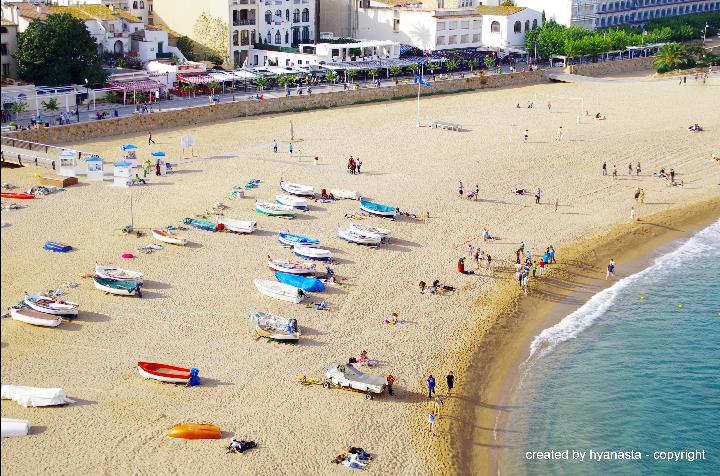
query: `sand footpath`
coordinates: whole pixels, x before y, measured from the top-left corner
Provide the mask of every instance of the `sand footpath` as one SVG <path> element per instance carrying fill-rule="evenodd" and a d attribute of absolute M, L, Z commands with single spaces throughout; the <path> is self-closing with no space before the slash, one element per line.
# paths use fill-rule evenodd
<path fill-rule="evenodd" d="M 31 419 L 36 429 L 30 437 L 2 441 L 2 471 L 14 474 L 187 474 L 203 472 L 262 474 L 340 474 L 350 470 L 332 465 L 329 460 L 349 445 L 362 446 L 378 456 L 367 468 L 370 474 L 443 474 L 453 470 L 435 451 L 457 456 L 458 447 L 450 445 L 447 421 L 440 417 L 437 437 L 427 434 L 424 377 L 433 372 L 444 392 L 444 375 L 456 365 L 449 351 L 473 348 L 474 330 L 498 317 L 481 303 L 503 285 L 503 274 L 459 275 L 455 264 L 471 241 L 506 267 L 520 241 L 537 254 L 553 243 L 561 261 L 565 247 L 629 221 L 630 206 L 636 206 L 640 218 L 717 196 L 720 165 L 710 160 L 720 128 L 720 85 L 715 77 L 708 85 L 680 87 L 674 82 L 552 84 L 424 98 L 421 103 L 421 121 L 459 122 L 465 133 L 415 127 L 415 102 L 411 100 L 224 122 L 195 128 L 152 132 L 157 143 L 148 149 L 146 134 L 69 145 L 101 154 L 107 163 L 120 159 L 119 145 L 135 142 L 144 161 L 150 151 L 164 150 L 179 170 L 133 190 L 134 225 L 141 230 L 180 224 L 181 219 L 203 213 L 219 200 L 227 204 L 226 217 L 257 220 L 259 229 L 253 235 L 184 231 L 191 244 L 142 255 L 135 249 L 154 240 L 124 236 L 118 229 L 130 222 L 129 192 L 103 184 L 82 184 L 1 214 L 10 225 L 2 230 L 2 308 L 15 304 L 24 291 L 48 290 L 73 279 L 81 284 L 67 296 L 81 304 L 81 316 L 54 329 L 33 328 L 8 319 L 2 319 L 2 384 L 63 387 L 79 403 L 61 408 L 24 409 L 13 402 L 2 401 L 2 417 Z M 431 219 L 363 220 L 393 230 L 390 244 L 373 250 L 340 241 L 334 230 L 359 208 L 352 200 L 314 206 L 292 222 L 256 214 L 253 199 L 273 199 L 281 178 L 315 187 L 357 190 L 369 198 Z M 332 266 L 348 285 L 325 292 L 331 311 L 323 312 L 267 298 L 256 291 L 252 279 L 272 277 L 265 265 L 267 256 L 288 257 L 275 235 L 284 230 L 319 238 L 338 258 Z M 397 376 L 396 397 L 384 395 L 370 402 L 352 393 L 298 385 L 298 376 L 321 377 L 327 364 L 345 360 L 364 349 L 381 364 L 374 372 Z M 144 299 L 105 296 L 79 275 L 92 270 L 96 260 L 145 272 Z M 261 447 L 243 455 L 225 455 L 222 441 L 179 441 L 163 436 L 172 425 L 183 422 L 214 422 L 229 436 L 255 439 Z M 305 336 L 297 347 L 257 341 L 246 314 L 254 308 L 297 318 Z M 140 379 L 134 365 L 139 359 L 199 368 L 204 385 L 190 389 Z M 3 181 L 24 187 L 34 184 L 35 168 L 3 169 Z M 458 289 L 448 296 L 420 295 L 417 283 L 438 279 Z M 245 199 L 230 200 L 228 191 L 254 177 L 264 182 Z M 673 166 L 685 187 L 670 187 L 651 172 Z M 65 241 L 77 249 L 69 254 L 52 254 L 41 249 L 45 240 Z M 586 109 L 607 115 L 606 122 L 584 117 L 576 125 L 577 97 L 584 97 Z M 189 133 L 195 137 L 195 159 L 180 159 L 180 136 Z M 290 159 L 285 151 L 291 119 L 303 159 Z M 459 199 L 456 187 L 461 179 L 468 190 L 479 184 L 481 201 Z M 344 172 L 350 154 L 363 160 L 363 173 L 357 177 Z M 516 187 L 542 190 L 542 202 L 510 193 Z M 478 388 L 456 369 L 459 393 L 472 394 Z M 620 171 L 617 180 L 599 175 L 603 160 Z M 646 203 L 638 206 L 632 198 L 635 187 L 646 189 Z M 642 162 L 642 176 L 627 176 L 627 164 Z M 393 311 L 405 322 L 391 327 L 382 323 Z M 699 121 L 706 133 L 690 135 L 685 127 Z M 481 243 L 482 228 L 487 226 L 498 240 Z M 515 109 L 537 95 L 542 107 Z M 272 154 L 271 140 L 280 140 L 281 153 Z M 564 126 L 563 141 L 554 140 L 557 126 Z M 139 255 L 132 261 L 119 258 L 128 251 Z M 523 144 L 522 131 L 528 128 L 529 141 Z"/>

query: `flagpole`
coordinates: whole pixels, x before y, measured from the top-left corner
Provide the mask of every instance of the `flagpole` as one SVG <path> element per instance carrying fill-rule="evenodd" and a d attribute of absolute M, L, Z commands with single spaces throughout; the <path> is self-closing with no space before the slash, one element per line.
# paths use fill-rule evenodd
<path fill-rule="evenodd" d="M 419 129 L 420 125 L 419 115 L 420 113 L 420 89 L 421 85 L 419 81 L 418 82 L 417 102 L 417 110 L 416 125 Z"/>

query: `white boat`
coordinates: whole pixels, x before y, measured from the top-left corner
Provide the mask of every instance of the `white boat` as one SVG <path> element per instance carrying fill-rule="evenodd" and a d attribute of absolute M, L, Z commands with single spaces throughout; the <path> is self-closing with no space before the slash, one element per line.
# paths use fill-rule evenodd
<path fill-rule="evenodd" d="M 283 205 L 290 206 L 296 209 L 303 210 L 308 210 L 308 202 L 306 199 L 295 196 L 288 195 L 284 194 L 277 194 L 275 197 L 276 202 Z"/>
<path fill-rule="evenodd" d="M 2 399 L 12 400 L 24 407 L 36 407 L 62 405 L 69 403 L 75 403 L 75 401 L 66 397 L 64 390 L 61 388 L 43 388 L 22 386 L 10 385 L 2 385 L 0 391 L 0 395 Z"/>
<path fill-rule="evenodd" d="M 270 216 L 282 217 L 286 217 L 293 218 L 297 210 L 293 207 L 276 203 L 264 201 L 256 201 L 256 211 L 262 214 Z"/>
<path fill-rule="evenodd" d="M 325 261 L 329 261 L 332 259 L 332 255 L 329 250 L 313 247 L 302 245 L 295 245 L 293 250 L 295 255 L 303 258 L 315 260 Z"/>
<path fill-rule="evenodd" d="M 334 198 L 339 199 L 344 199 L 357 200 L 360 196 L 358 192 L 356 191 L 341 189 L 330 189 L 330 193 Z"/>
<path fill-rule="evenodd" d="M 93 280 L 95 288 L 104 292 L 124 296 L 134 296 L 143 297 L 140 288 L 140 283 L 115 280 L 106 279 L 95 276 Z"/>
<path fill-rule="evenodd" d="M 77 303 L 72 302 L 46 296 L 34 294 L 35 295 L 26 294 L 24 298 L 24 304 L 28 307 L 34 310 L 42 313 L 56 315 L 77 316 L 79 307 Z"/>
<path fill-rule="evenodd" d="M 326 371 L 326 382 L 325 387 L 329 388 L 328 382 L 340 387 L 350 388 L 364 392 L 371 398 L 373 393 L 378 394 L 383 392 L 387 383 L 385 378 L 380 375 L 374 375 L 363 373 L 351 364 L 331 364 Z"/>
<path fill-rule="evenodd" d="M 245 221 L 227 218 L 225 217 L 218 217 L 217 221 L 218 225 L 222 224 L 225 230 L 226 230 L 238 233 L 251 233 L 256 230 L 256 221 Z"/>
<path fill-rule="evenodd" d="M 2 438 L 26 436 L 31 428 L 31 422 L 28 420 L 5 418 L 1 418 L 0 423 L 0 433 Z"/>
<path fill-rule="evenodd" d="M 101 278 L 108 279 L 132 282 L 143 283 L 143 273 L 136 271 L 119 268 L 115 267 L 99 265 L 96 264 L 95 270 L 95 274 Z"/>
<path fill-rule="evenodd" d="M 254 283 L 257 289 L 264 295 L 277 299 L 297 303 L 301 302 L 306 296 L 306 295 L 300 288 L 275 281 L 273 281 L 262 279 L 255 279 Z"/>
<path fill-rule="evenodd" d="M 357 231 L 351 228 L 338 228 L 337 232 L 340 238 L 347 241 L 357 244 L 368 245 L 377 245 L 381 244 L 382 239 L 382 235 L 376 234 L 364 234 Z"/>
<path fill-rule="evenodd" d="M 184 238 L 164 230 L 152 230 L 153 237 L 163 242 L 176 245 L 183 246 L 187 244 L 187 240 Z"/>
<path fill-rule="evenodd" d="M 10 312 L 12 319 L 27 323 L 33 325 L 47 327 L 57 327 L 62 322 L 63 318 L 61 315 L 57 315 L 49 314 L 26 308 L 22 308 L 18 309 L 13 307 Z"/>
<path fill-rule="evenodd" d="M 386 237 L 391 234 L 391 230 L 384 228 L 371 226 L 350 221 L 350 228 L 357 230 L 358 232 L 365 233 L 377 234 L 382 235 Z"/>
<path fill-rule="evenodd" d="M 262 311 L 251 311 L 249 315 L 251 321 L 255 326 L 256 333 L 259 337 L 263 337 L 274 340 L 285 341 L 298 341 L 301 335 L 301 333 L 297 325 L 297 320 L 293 318 L 286 318 Z"/>
<path fill-rule="evenodd" d="M 316 271 L 316 266 L 314 263 L 282 259 L 268 259 L 268 266 L 272 271 L 276 271 L 293 274 L 306 275 L 314 274 Z"/>
<path fill-rule="evenodd" d="M 280 181 L 280 188 L 287 193 L 292 195 L 303 196 L 307 196 L 314 197 L 315 193 L 313 187 L 295 183 Z"/>

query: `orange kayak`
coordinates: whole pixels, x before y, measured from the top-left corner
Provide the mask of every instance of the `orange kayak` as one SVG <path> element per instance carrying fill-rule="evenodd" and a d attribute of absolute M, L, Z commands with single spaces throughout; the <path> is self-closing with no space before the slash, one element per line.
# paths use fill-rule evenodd
<path fill-rule="evenodd" d="M 1 192 L 0 194 L 2 198 L 17 199 L 34 199 L 35 197 L 34 195 L 25 193 L 9 192 Z"/>
<path fill-rule="evenodd" d="M 219 427 L 211 424 L 205 424 L 185 423 L 183 424 L 176 425 L 171 428 L 167 435 L 168 437 L 188 439 L 221 439 L 221 431 Z"/>

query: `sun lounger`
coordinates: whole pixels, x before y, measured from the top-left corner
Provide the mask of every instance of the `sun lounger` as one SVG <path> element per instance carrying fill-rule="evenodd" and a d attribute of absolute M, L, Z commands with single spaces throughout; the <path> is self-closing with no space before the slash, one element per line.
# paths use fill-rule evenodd
<path fill-rule="evenodd" d="M 461 127 L 459 124 L 439 121 L 436 121 L 431 123 L 431 127 L 436 128 L 441 128 L 447 130 L 461 131 Z"/>

